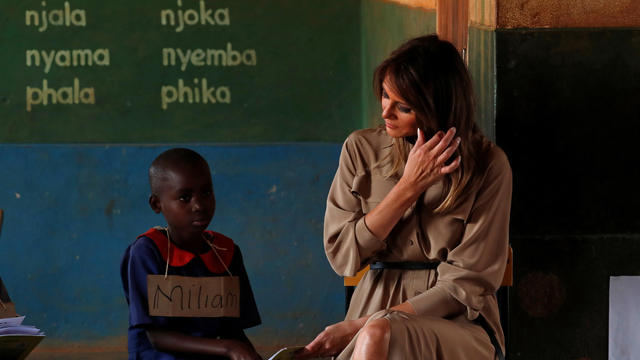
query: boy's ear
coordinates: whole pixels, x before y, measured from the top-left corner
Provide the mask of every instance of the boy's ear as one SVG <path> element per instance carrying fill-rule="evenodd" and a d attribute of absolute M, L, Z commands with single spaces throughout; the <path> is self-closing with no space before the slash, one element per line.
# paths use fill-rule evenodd
<path fill-rule="evenodd" d="M 156 194 L 151 194 L 149 198 L 149 204 L 151 208 L 155 213 L 159 213 L 161 212 L 161 208 L 159 199 Z"/>

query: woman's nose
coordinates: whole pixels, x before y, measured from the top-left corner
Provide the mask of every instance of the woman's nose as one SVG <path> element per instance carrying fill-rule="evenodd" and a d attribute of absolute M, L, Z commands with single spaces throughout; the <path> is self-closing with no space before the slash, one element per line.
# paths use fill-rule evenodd
<path fill-rule="evenodd" d="M 383 105 L 382 110 L 382 116 L 384 119 L 388 119 L 393 117 L 392 105 L 391 107 L 390 104 L 386 104 L 386 105 L 387 106 Z"/>

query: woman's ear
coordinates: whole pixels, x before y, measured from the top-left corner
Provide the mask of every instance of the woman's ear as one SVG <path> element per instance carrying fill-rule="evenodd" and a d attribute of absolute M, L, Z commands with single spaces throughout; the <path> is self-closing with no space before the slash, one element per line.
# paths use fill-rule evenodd
<path fill-rule="evenodd" d="M 161 213 L 161 208 L 159 199 L 157 195 L 153 194 L 151 194 L 149 198 L 149 204 L 152 210 L 156 213 Z"/>

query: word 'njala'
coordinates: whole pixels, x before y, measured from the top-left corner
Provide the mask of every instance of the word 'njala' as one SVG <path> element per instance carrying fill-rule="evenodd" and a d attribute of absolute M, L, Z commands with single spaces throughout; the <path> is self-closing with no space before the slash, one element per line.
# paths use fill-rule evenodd
<path fill-rule="evenodd" d="M 181 70 L 185 71 L 189 63 L 195 66 L 240 66 L 238 65 L 254 66 L 258 63 L 255 49 L 248 49 L 241 52 L 232 49 L 231 43 L 227 43 L 226 49 L 187 49 L 183 50 L 179 48 L 162 48 L 162 62 L 163 66 L 176 66 L 176 57 L 180 60 L 181 66 Z"/>
<path fill-rule="evenodd" d="M 86 12 L 82 9 L 77 9 L 71 10 L 71 7 L 68 1 L 64 1 L 64 9 L 56 9 L 52 10 L 42 9 L 39 15 L 38 10 L 25 10 L 25 24 L 28 26 L 37 26 L 39 32 L 47 31 L 48 25 L 59 26 L 86 26 Z M 42 0 L 41 6 L 46 9 L 46 2 Z"/>
<path fill-rule="evenodd" d="M 182 0 L 177 0 L 177 6 L 180 7 L 176 10 L 170 9 L 164 9 L 160 11 L 161 24 L 165 26 L 176 26 L 175 31 L 179 32 L 183 31 L 185 25 L 191 26 L 196 25 L 217 25 L 230 26 L 230 16 L 228 8 L 219 8 L 214 11 L 213 9 L 206 8 L 204 0 L 200 0 L 199 5 L 199 11 L 192 9 L 182 10 Z"/>
<path fill-rule="evenodd" d="M 231 103 L 231 93 L 229 87 L 225 86 L 221 86 L 217 87 L 209 86 L 206 78 L 198 79 L 193 79 L 193 86 L 185 86 L 183 79 L 178 79 L 178 86 L 164 85 L 161 88 L 161 95 L 162 109 L 166 110 L 169 104 L 177 101 L 182 104 L 186 102 L 190 104 L 195 103 L 211 104 L 222 103 Z"/>
<path fill-rule="evenodd" d="M 72 86 L 65 86 L 58 89 L 49 88 L 47 79 L 43 79 L 42 88 L 26 86 L 26 109 L 29 113 L 33 105 L 40 105 L 47 106 L 49 103 L 54 104 L 95 104 L 95 92 L 93 87 L 80 88 L 80 82 L 78 78 L 74 78 Z"/>
<path fill-rule="evenodd" d="M 32 65 L 37 67 L 41 65 L 41 60 L 43 60 L 44 66 L 44 73 L 49 73 L 52 66 L 54 64 L 60 67 L 81 66 L 93 66 L 94 64 L 100 66 L 110 66 L 110 54 L 109 49 L 98 49 L 94 50 L 86 49 L 60 50 L 52 50 L 48 51 L 42 50 L 31 49 L 26 51 L 26 66 L 31 67 Z"/>

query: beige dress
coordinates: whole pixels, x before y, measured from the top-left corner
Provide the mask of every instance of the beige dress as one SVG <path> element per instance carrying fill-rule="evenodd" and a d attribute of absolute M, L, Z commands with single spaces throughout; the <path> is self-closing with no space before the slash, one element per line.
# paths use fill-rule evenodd
<path fill-rule="evenodd" d="M 443 214 L 436 214 L 431 210 L 443 200 L 443 183 L 436 183 L 408 209 L 386 239 L 379 239 L 370 232 L 364 221 L 364 215 L 377 206 L 397 182 L 398 177 L 385 177 L 392 165 L 384 160 L 391 150 L 392 140 L 382 128 L 356 131 L 349 136 L 343 146 L 338 169 L 328 195 L 324 231 L 325 252 L 333 269 L 341 276 L 351 276 L 373 261 L 441 261 L 436 270 L 405 270 L 389 269 L 368 271 L 355 289 L 346 319 L 353 319 L 376 313 L 372 318 L 386 317 L 391 322 L 390 359 L 493 359 L 495 350 L 485 330 L 474 321 L 481 315 L 486 319 L 504 352 L 504 336 L 500 325 L 498 308 L 495 293 L 501 282 L 507 261 L 509 219 L 512 183 L 510 166 L 502 150 L 494 144 L 489 151 L 489 162 L 482 175 L 481 186 L 466 196 L 453 210 Z M 466 307 L 466 311 L 453 319 L 436 318 L 425 314 L 427 304 L 451 302 L 457 300 Z M 418 315 L 390 311 L 380 311 L 409 300 Z M 357 335 L 338 358 L 350 359 Z"/>

